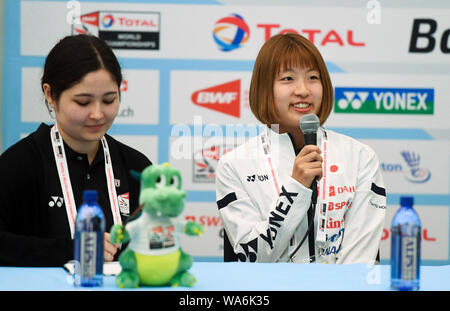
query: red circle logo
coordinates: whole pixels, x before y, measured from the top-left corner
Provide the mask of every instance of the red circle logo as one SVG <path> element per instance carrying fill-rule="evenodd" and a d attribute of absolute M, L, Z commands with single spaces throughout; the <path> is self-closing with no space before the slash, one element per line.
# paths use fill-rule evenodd
<path fill-rule="evenodd" d="M 333 173 L 338 171 L 338 166 L 336 165 L 331 165 L 330 167 L 330 171 L 333 172 Z"/>

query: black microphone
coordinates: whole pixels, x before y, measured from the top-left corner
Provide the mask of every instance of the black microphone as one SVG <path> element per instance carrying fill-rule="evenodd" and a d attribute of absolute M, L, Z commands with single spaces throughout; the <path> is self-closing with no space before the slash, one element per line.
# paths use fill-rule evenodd
<path fill-rule="evenodd" d="M 304 137 L 304 145 L 317 145 L 317 131 L 320 125 L 319 118 L 314 114 L 309 114 L 302 117 L 300 121 L 300 129 L 302 130 Z M 310 189 L 313 191 L 312 196 L 312 203 L 315 205 L 317 202 L 318 191 L 317 190 L 317 177 L 315 177 L 311 185 Z"/>

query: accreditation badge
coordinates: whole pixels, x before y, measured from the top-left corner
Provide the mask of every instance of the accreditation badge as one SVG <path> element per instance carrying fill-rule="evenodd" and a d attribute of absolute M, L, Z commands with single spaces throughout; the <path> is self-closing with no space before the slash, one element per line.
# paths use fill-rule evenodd
<path fill-rule="evenodd" d="M 118 196 L 118 201 L 120 212 L 121 214 L 125 216 L 129 216 L 130 212 L 129 193 L 130 192 L 128 192 Z"/>

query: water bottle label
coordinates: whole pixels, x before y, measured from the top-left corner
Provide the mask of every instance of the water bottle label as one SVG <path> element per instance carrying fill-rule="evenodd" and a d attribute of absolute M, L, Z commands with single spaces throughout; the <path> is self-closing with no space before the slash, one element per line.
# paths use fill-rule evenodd
<path fill-rule="evenodd" d="M 80 260 L 81 276 L 84 278 L 90 278 L 96 276 L 96 256 L 97 232 L 81 232 L 81 256 Z"/>
<path fill-rule="evenodd" d="M 417 237 L 402 237 L 402 261 L 401 259 L 402 265 L 402 280 L 412 280 L 416 279 L 417 259 Z"/>

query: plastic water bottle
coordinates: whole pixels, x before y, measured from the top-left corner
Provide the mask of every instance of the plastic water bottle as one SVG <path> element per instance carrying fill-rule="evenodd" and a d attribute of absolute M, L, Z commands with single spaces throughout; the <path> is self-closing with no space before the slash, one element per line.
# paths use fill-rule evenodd
<path fill-rule="evenodd" d="M 400 202 L 401 206 L 395 215 L 392 222 L 391 257 L 391 288 L 397 290 L 418 290 L 420 282 L 420 265 L 421 223 L 418 215 L 413 208 L 413 197 L 401 197 Z"/>
<path fill-rule="evenodd" d="M 75 286 L 79 285 L 88 287 L 103 286 L 104 237 L 105 224 L 104 215 L 101 208 L 97 202 L 97 190 L 85 190 L 83 193 L 83 202 L 78 211 L 76 221 L 75 232 L 74 255 L 75 262 L 78 266 L 75 270 Z"/>

